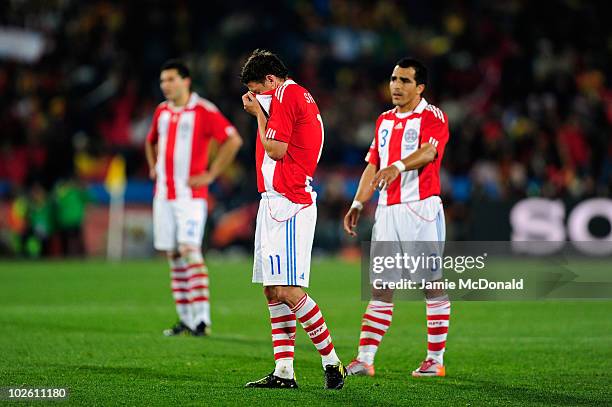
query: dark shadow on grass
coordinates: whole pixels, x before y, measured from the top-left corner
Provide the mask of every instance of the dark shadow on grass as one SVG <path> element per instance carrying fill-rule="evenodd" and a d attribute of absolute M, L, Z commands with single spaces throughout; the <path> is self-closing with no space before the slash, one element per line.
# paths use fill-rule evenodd
<path fill-rule="evenodd" d="M 114 334 L 118 334 L 142 333 L 146 331 L 135 331 L 132 329 L 124 328 L 130 324 L 121 324 L 115 323 L 111 325 L 99 326 L 87 325 L 79 322 L 71 323 L 67 323 L 52 319 L 43 320 L 43 319 L 38 318 L 34 320 L 28 320 L 12 321 L 11 324 L 23 329 L 26 329 L 38 332 L 43 331 L 58 332 L 62 334 L 78 333 L 93 334 L 91 333 Z"/>
<path fill-rule="evenodd" d="M 128 366 L 110 366 L 88 365 L 75 365 L 53 364 L 47 364 L 46 366 L 70 370 L 73 372 L 81 372 L 85 373 L 109 375 L 124 376 L 129 376 L 133 378 L 153 379 L 175 381 L 192 381 L 197 382 L 201 380 L 201 378 L 195 370 L 193 375 L 181 374 L 172 374 L 149 368 Z"/>
<path fill-rule="evenodd" d="M 565 392 L 553 391 L 522 386 L 520 385 L 514 386 L 498 382 L 479 380 L 462 379 L 457 381 L 449 381 L 450 377 L 445 379 L 435 379 L 426 383 L 431 385 L 448 387 L 452 390 L 465 391 L 465 390 L 476 391 L 482 393 L 486 393 L 489 397 L 494 398 L 498 396 L 502 399 L 510 399 L 517 402 L 517 404 L 537 403 L 549 405 L 593 405 L 598 406 L 605 405 L 611 401 L 603 396 L 592 396 L 592 397 L 569 394 Z"/>
<path fill-rule="evenodd" d="M 320 378 L 308 380 L 302 380 L 299 382 L 300 388 L 297 390 L 275 389 L 244 389 L 243 394 L 243 398 L 265 395 L 269 400 L 273 400 L 278 404 L 282 401 L 286 401 L 295 405 L 298 399 L 297 405 L 310 406 L 332 405 L 337 406 L 365 406 L 388 407 L 402 405 L 406 406 L 422 404 L 422 398 L 415 396 L 411 393 L 406 393 L 401 389 L 394 387 L 393 389 L 399 397 L 391 400 L 383 398 L 389 396 L 379 393 L 385 387 L 376 385 L 376 392 L 367 386 L 359 386 L 359 383 L 352 383 L 352 379 L 348 377 L 345 386 L 341 391 L 323 389 L 323 377 Z M 448 406 L 453 404 L 446 403 Z"/>
<path fill-rule="evenodd" d="M 193 338 L 195 339 L 213 342 L 220 342 L 224 344 L 230 343 L 248 345 L 261 345 L 266 344 L 272 346 L 272 342 L 271 339 L 254 339 L 250 337 L 242 337 L 234 335 L 219 335 L 213 333 L 212 335 L 205 338 Z"/>

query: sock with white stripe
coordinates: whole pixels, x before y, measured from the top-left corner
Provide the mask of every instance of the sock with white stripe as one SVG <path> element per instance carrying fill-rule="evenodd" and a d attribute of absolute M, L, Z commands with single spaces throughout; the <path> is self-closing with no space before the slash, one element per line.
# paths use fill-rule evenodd
<path fill-rule="evenodd" d="M 319 308 L 315 301 L 305 293 L 292 310 L 322 357 L 322 363 L 323 367 L 340 363 L 340 361 L 336 354 L 332 341 L 332 339 L 327 327 L 325 321 Z"/>
<path fill-rule="evenodd" d="M 171 271 L 171 287 L 177 313 L 179 318 L 182 323 L 191 328 L 192 317 L 191 314 L 191 309 L 189 297 L 189 285 L 187 265 L 185 261 L 180 257 L 169 259 L 169 264 Z"/>
<path fill-rule="evenodd" d="M 443 365 L 443 355 L 445 351 L 445 347 L 448 331 L 451 309 L 451 305 L 448 296 L 444 296 L 426 300 L 427 328 L 428 348 L 427 355 L 427 359 L 433 359 Z"/>
<path fill-rule="evenodd" d="M 192 325 L 193 330 L 200 322 L 204 322 L 207 326 L 211 325 L 209 297 L 209 281 L 208 270 L 200 251 L 190 251 L 186 258 L 187 266 L 189 273 L 189 297 L 191 305 L 191 310 L 193 318 Z"/>
<path fill-rule="evenodd" d="M 374 358 L 379 346 L 391 323 L 394 307 L 393 303 L 371 300 L 368 305 L 364 314 L 362 322 L 357 360 L 372 365 L 374 362 Z"/>
<path fill-rule="evenodd" d="M 282 378 L 289 379 L 294 378 L 294 371 L 293 367 L 296 324 L 296 317 L 289 307 L 283 303 L 277 302 L 269 302 L 268 306 L 270 314 L 272 338 L 275 363 L 274 375 Z"/>

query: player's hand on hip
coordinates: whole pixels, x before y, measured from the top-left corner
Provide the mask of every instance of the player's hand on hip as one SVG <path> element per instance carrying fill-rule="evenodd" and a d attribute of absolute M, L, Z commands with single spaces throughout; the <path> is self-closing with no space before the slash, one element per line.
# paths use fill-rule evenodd
<path fill-rule="evenodd" d="M 156 169 L 154 168 L 150 168 L 149 171 L 149 178 L 152 180 L 156 180 Z"/>
<path fill-rule="evenodd" d="M 242 100 L 244 109 L 246 111 L 250 114 L 254 116 L 261 112 L 261 108 L 259 103 L 253 93 L 249 91 L 242 96 Z"/>
<path fill-rule="evenodd" d="M 208 172 L 204 172 L 204 173 L 199 174 L 189 177 L 188 181 L 188 185 L 193 188 L 194 187 L 199 187 L 206 186 L 214 182 L 215 178 L 212 174 Z"/>
<path fill-rule="evenodd" d="M 397 177 L 400 173 L 399 169 L 392 165 L 378 171 L 375 176 L 373 180 L 371 185 L 381 191 L 385 190 Z"/>
<path fill-rule="evenodd" d="M 344 218 L 343 224 L 344 230 L 349 236 L 356 237 L 357 235 L 354 229 L 356 228 L 358 221 L 360 217 L 361 210 L 357 208 L 350 208 Z"/>

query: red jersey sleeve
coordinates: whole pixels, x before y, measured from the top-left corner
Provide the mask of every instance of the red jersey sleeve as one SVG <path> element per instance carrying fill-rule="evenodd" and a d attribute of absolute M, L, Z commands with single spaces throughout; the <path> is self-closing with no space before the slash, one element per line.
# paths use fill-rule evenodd
<path fill-rule="evenodd" d="M 449 139 L 448 117 L 438 108 L 432 105 L 428 105 L 426 112 L 423 116 L 421 143 L 428 143 L 434 146 L 437 151 L 437 157 L 441 157 L 443 155 L 445 147 Z"/>
<path fill-rule="evenodd" d="M 211 137 L 215 139 L 220 143 L 224 143 L 230 134 L 235 131 L 235 127 L 232 124 L 220 111 L 215 104 L 206 99 L 201 98 L 199 102 L 200 106 L 203 107 L 206 113 L 205 117 Z"/>
<path fill-rule="evenodd" d="M 152 121 L 151 126 L 147 135 L 146 140 L 152 144 L 156 144 L 158 140 L 158 120 L 160 113 L 161 109 L 159 105 L 155 110 Z"/>
<path fill-rule="evenodd" d="M 299 97 L 299 92 L 296 92 L 297 86 L 289 85 L 280 89 L 274 95 L 272 99 L 270 111 L 271 113 L 267 124 L 266 137 L 272 139 L 286 143 L 290 141 L 295 120 L 297 116 L 300 101 Z M 304 99 L 303 103 L 307 103 Z"/>
<path fill-rule="evenodd" d="M 365 160 L 366 162 L 375 166 L 378 168 L 380 165 L 380 160 L 378 150 L 378 131 L 380 124 L 382 120 L 382 116 L 379 116 L 376 122 L 374 139 L 371 144 L 368 152 L 366 155 Z"/>
<path fill-rule="evenodd" d="M 220 111 L 215 111 L 211 116 L 211 131 L 212 137 L 220 143 L 224 143 L 227 139 L 229 135 L 236 131 L 234 126 L 232 124 Z"/>

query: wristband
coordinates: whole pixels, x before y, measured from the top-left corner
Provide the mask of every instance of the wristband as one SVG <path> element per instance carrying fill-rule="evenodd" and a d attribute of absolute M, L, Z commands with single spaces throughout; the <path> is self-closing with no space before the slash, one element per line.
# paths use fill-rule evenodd
<path fill-rule="evenodd" d="M 406 169 L 406 165 L 400 160 L 398 160 L 391 164 L 394 166 L 398 169 L 400 173 L 405 171 Z"/>
<path fill-rule="evenodd" d="M 355 200 L 352 202 L 351 209 L 355 208 L 359 210 L 360 212 L 363 208 L 363 204 L 360 202 L 356 200 Z"/>

